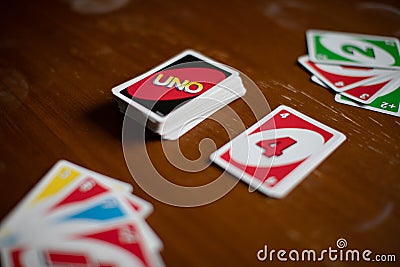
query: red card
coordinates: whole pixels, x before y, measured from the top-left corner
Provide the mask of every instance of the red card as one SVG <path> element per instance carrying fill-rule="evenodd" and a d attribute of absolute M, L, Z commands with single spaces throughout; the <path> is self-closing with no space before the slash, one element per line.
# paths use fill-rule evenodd
<path fill-rule="evenodd" d="M 211 155 L 211 159 L 235 176 L 247 182 L 251 188 L 259 190 L 269 196 L 276 197 L 283 197 L 338 146 L 345 140 L 345 136 L 341 133 L 310 118 L 286 106 L 281 106 L 255 124 L 243 133 L 219 149 Z"/>

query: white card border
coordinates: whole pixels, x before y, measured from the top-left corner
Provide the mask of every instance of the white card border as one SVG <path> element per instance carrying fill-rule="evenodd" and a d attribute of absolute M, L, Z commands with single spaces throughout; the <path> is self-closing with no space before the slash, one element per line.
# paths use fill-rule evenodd
<path fill-rule="evenodd" d="M 383 68 L 392 69 L 400 69 L 400 66 L 391 66 L 374 64 L 370 65 L 361 64 L 357 62 L 350 62 L 338 60 L 332 60 L 326 61 L 317 59 L 315 56 L 315 45 L 313 39 L 314 35 L 329 34 L 344 35 L 367 39 L 382 40 L 386 41 L 388 40 L 393 41 L 396 45 L 399 52 L 400 52 L 400 43 L 398 39 L 394 37 L 384 36 L 361 34 L 346 32 L 342 32 L 323 30 L 310 29 L 306 31 L 306 40 L 308 49 L 308 53 L 310 57 L 310 60 L 316 63 L 335 64 L 345 65 L 352 66 L 363 66 Z"/>
<path fill-rule="evenodd" d="M 331 82 L 325 78 L 322 74 L 311 66 L 306 63 L 306 61 L 311 61 L 310 57 L 308 55 L 305 55 L 298 57 L 298 61 L 302 67 L 303 67 L 307 70 L 313 75 L 311 76 L 315 76 L 321 81 L 328 86 L 329 89 L 333 89 L 335 92 L 339 92 L 342 93 L 342 92 L 356 88 L 356 87 L 364 85 L 374 81 L 384 80 L 387 77 L 394 76 L 398 73 L 395 70 L 381 69 L 382 73 L 377 74 L 376 76 L 370 77 L 365 79 L 346 86 L 340 88 L 336 86 Z M 325 63 L 318 63 L 312 62 L 315 64 L 323 64 Z M 333 64 L 324 64 L 326 65 L 331 65 Z"/>
<path fill-rule="evenodd" d="M 261 186 L 256 189 L 268 196 L 278 198 L 282 198 L 285 196 L 299 183 L 321 163 L 326 158 L 342 143 L 346 140 L 346 136 L 342 133 L 327 126 L 285 105 L 281 105 L 256 123 L 213 153 L 211 154 L 210 159 L 240 180 L 242 180 L 248 184 L 253 180 L 252 176 L 247 174 L 242 170 L 228 163 L 224 160 L 222 160 L 220 156 L 225 153 L 230 146 L 236 139 L 248 134 L 270 119 L 284 109 L 324 130 L 333 134 L 333 136 L 324 146 L 321 152 L 312 155 L 284 178 L 285 179 L 274 188 L 268 188 Z"/>
<path fill-rule="evenodd" d="M 69 167 L 79 172 L 79 176 L 73 180 L 77 180 L 81 177 L 86 175 L 103 180 L 109 180 L 115 184 L 120 184 L 121 189 L 123 188 L 128 192 L 132 192 L 133 188 L 131 184 L 115 179 L 85 168 L 75 164 L 66 160 L 61 159 L 56 162 L 42 177 L 24 197 L 18 203 L 6 216 L 0 223 L 0 234 L 14 221 L 16 216 L 24 213 L 26 208 L 29 207 L 29 204 L 40 191 L 47 186 L 49 182 L 62 167 Z"/>
<path fill-rule="evenodd" d="M 192 55 L 198 58 L 227 72 L 232 74 L 219 83 L 224 83 L 233 78 L 239 75 L 235 70 L 225 67 L 223 64 L 209 58 L 191 49 L 187 49 L 171 58 L 157 66 L 144 73 L 125 82 L 112 88 L 111 90 L 114 96 L 124 101 L 147 116 L 155 121 L 164 122 L 171 113 L 170 113 L 165 116 L 161 116 L 147 108 L 134 101 L 122 94 L 120 92 L 140 80 L 166 67 L 181 58 L 188 55 Z M 173 111 L 174 112 L 180 108 Z"/>
<path fill-rule="evenodd" d="M 358 104 L 352 101 L 344 100 L 340 98 L 341 94 L 336 94 L 334 100 L 338 103 L 345 104 L 351 106 L 357 107 L 359 108 L 368 110 L 384 114 L 400 117 L 400 108 L 398 112 L 394 112 L 385 110 L 377 109 L 379 108 L 372 107 L 367 104 L 363 105 L 364 104 Z M 400 106 L 400 103 L 399 104 Z"/>

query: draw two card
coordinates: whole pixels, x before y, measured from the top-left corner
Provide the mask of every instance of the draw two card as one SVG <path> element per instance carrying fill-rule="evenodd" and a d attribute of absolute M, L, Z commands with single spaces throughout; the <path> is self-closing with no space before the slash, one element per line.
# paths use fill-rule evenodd
<path fill-rule="evenodd" d="M 362 67 L 336 65 L 322 64 L 311 62 L 308 56 L 301 56 L 298 60 L 299 63 L 308 70 L 316 77 L 330 88 L 353 100 L 363 104 L 368 104 L 372 102 L 384 92 L 397 88 L 396 81 L 399 75 L 399 71 Z"/>

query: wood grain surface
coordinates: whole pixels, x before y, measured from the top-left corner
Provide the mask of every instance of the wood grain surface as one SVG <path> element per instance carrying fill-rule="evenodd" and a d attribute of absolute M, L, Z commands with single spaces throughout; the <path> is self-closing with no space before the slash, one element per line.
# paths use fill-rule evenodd
<path fill-rule="evenodd" d="M 328 260 L 310 265 L 321 266 L 399 266 L 400 228 L 400 118 L 335 103 L 334 94 L 310 81 L 309 74 L 296 63 L 297 57 L 306 53 L 305 31 L 310 28 L 400 37 L 400 1 L 325 1 L 313 0 L 237 1 L 197 1 L 79 0 L 13 1 L 0 2 L 0 218 L 4 218 L 57 160 L 66 159 L 93 170 L 133 184 L 135 194 L 154 204 L 154 212 L 147 221 L 164 242 L 163 258 L 167 266 L 306 266 L 295 262 L 259 262 L 256 253 L 266 245 L 271 249 L 311 249 L 320 250 L 335 247 L 337 238 L 346 238 L 349 248 L 370 249 L 376 254 L 397 254 L 397 263 L 333 262 Z M 247 184 L 239 183 L 221 199 L 201 207 L 185 208 L 168 205 L 153 198 L 141 189 L 132 177 L 124 157 L 121 140 L 124 117 L 119 111 L 110 91 L 112 87 L 146 71 L 186 48 L 191 48 L 241 71 L 256 83 L 272 109 L 282 104 L 290 106 L 345 134 L 348 139 L 284 199 L 276 200 L 257 193 L 249 193 Z M 221 175 L 223 171 L 214 165 L 194 173 L 174 167 L 163 153 L 163 144 L 157 136 L 146 132 L 146 151 L 159 172 L 172 182 L 190 187 L 209 183 Z M 205 164 L 210 147 L 201 151 L 201 139 L 212 139 L 218 148 L 229 140 L 228 134 L 218 122 L 208 119 L 177 141 L 165 142 L 166 146 L 178 146 L 186 158 Z M 241 99 L 229 105 L 247 128 L 257 120 L 250 109 L 267 110 L 267 106 L 257 106 L 257 97 L 250 101 L 251 108 Z M 140 151 L 140 140 L 133 138 L 128 141 L 133 151 Z M 231 117 L 225 109 L 214 115 L 228 121 Z M 222 178 L 229 184 L 237 180 L 225 173 Z M 140 163 L 135 168 L 144 168 Z"/>

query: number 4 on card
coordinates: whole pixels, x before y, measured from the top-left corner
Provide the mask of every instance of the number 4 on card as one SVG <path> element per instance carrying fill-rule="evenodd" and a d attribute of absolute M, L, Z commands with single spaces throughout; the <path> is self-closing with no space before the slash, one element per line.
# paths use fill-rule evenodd
<path fill-rule="evenodd" d="M 282 198 L 292 189 L 310 172 L 345 140 L 345 136 L 341 133 L 310 118 L 286 106 L 279 107 L 234 139 L 226 144 L 211 155 L 211 159 L 216 163 L 238 178 L 243 180 L 250 185 L 251 190 L 256 189 L 271 197 Z"/>
<path fill-rule="evenodd" d="M 282 137 L 280 138 L 275 139 L 263 140 L 258 142 L 257 145 L 265 149 L 263 155 L 268 156 L 266 157 L 280 156 L 283 154 L 283 150 L 284 150 L 295 144 L 298 141 L 296 141 L 290 137 Z"/>

